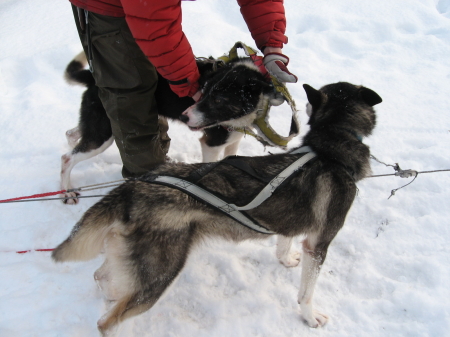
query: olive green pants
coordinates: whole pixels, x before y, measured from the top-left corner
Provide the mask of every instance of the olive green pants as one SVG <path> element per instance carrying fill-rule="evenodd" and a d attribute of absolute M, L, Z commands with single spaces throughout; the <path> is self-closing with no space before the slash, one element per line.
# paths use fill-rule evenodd
<path fill-rule="evenodd" d="M 99 95 L 104 107 L 111 122 L 112 131 L 123 162 L 122 176 L 127 177 L 139 176 L 165 162 L 166 155 L 170 145 L 170 139 L 167 134 L 168 124 L 166 119 L 158 116 L 158 112 L 154 95 L 158 79 L 156 70 L 143 53 L 135 41 L 124 18 L 113 17 L 96 14 L 91 12 L 87 13 L 88 19 L 87 27 L 80 25 L 77 7 L 72 6 L 75 20 L 84 51 L 88 56 L 88 34 L 90 38 L 90 49 L 92 57 L 92 72 L 99 90 Z"/>

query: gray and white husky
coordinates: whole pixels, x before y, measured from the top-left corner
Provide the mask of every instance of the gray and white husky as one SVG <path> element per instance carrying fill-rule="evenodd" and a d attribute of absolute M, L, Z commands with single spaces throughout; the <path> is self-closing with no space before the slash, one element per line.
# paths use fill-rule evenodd
<path fill-rule="evenodd" d="M 111 301 L 111 309 L 97 322 L 101 335 L 109 335 L 121 321 L 150 309 L 181 271 L 191 249 L 202 241 L 217 236 L 238 242 L 249 239 L 264 239 L 269 236 L 244 226 L 222 212 L 175 188 L 148 183 L 156 176 L 169 176 L 187 179 L 194 173 L 204 170 L 197 182 L 198 186 L 236 205 L 246 205 L 267 185 L 265 183 L 299 158 L 294 152 L 258 157 L 240 157 L 242 169 L 225 161 L 211 168 L 211 164 L 166 164 L 142 177 L 122 184 L 89 209 L 75 226 L 70 236 L 53 251 L 52 258 L 58 262 L 92 259 L 104 250 L 106 262 L 93 274 L 106 298 Z M 370 135 L 376 124 L 374 105 L 383 101 L 378 94 L 366 87 L 340 82 L 324 86 L 320 90 L 304 85 L 309 102 L 307 106 L 310 129 L 304 138 L 302 146 L 307 146 L 317 155 L 284 181 L 271 196 L 255 208 L 246 211 L 246 215 L 274 234 L 279 234 L 276 256 L 287 266 L 296 266 L 299 260 L 290 250 L 292 238 L 304 234 L 302 275 L 298 298 L 303 318 L 311 328 L 323 326 L 329 317 L 313 309 L 312 300 L 315 283 L 331 242 L 343 225 L 356 194 L 356 182 L 370 174 L 369 149 L 360 139 Z"/>

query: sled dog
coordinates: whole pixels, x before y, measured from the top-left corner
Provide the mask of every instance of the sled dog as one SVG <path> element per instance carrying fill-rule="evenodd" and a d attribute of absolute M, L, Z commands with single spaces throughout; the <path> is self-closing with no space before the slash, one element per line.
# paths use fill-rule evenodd
<path fill-rule="evenodd" d="M 187 181 L 196 176 L 196 185 L 221 198 L 228 205 L 247 205 L 264 190 L 267 183 L 300 157 L 295 149 L 287 153 L 257 157 L 232 157 L 214 164 L 166 164 L 136 180 L 126 182 L 113 190 L 84 214 L 67 239 L 53 251 L 52 258 L 57 262 L 90 260 L 104 250 L 105 262 L 95 273 L 94 277 L 105 296 L 114 305 L 98 322 L 98 328 L 103 335 L 108 335 L 121 321 L 150 309 L 182 270 L 189 252 L 199 243 L 213 237 L 219 237 L 238 242 L 249 239 L 264 239 L 273 234 L 279 234 L 276 256 L 287 266 L 295 266 L 298 262 L 290 249 L 292 238 L 299 235 L 306 235 L 303 242 L 302 273 L 298 296 L 302 317 L 310 327 L 320 327 L 328 321 L 327 315 L 313 309 L 312 298 L 315 285 L 329 245 L 343 225 L 356 194 L 356 183 L 370 174 L 369 147 L 362 142 L 362 138 L 370 135 L 376 124 L 374 106 L 383 100 L 372 89 L 343 82 L 327 85 L 318 90 L 304 84 L 308 100 L 307 108 L 310 129 L 304 137 L 301 147 L 307 147 L 315 156 L 283 181 L 270 197 L 257 206 L 246 211 L 246 216 L 267 230 L 266 234 L 247 227 L 193 195 L 172 187 L 150 183 L 157 177 L 167 176 L 180 178 Z M 239 165 L 232 165 L 232 160 L 239 160 Z"/>
<path fill-rule="evenodd" d="M 197 63 L 201 76 L 199 81 L 203 94 L 201 99 L 194 105 L 195 101 L 189 97 L 179 97 L 171 90 L 167 81 L 158 74 L 158 82 L 155 95 L 159 115 L 174 120 L 180 120 L 188 125 L 191 130 L 203 131 L 203 135 L 200 140 L 204 162 L 217 161 L 222 153 L 226 156 L 235 155 L 243 134 L 232 130 L 250 125 L 256 117 L 257 112 L 269 101 L 271 105 L 279 105 L 283 103 L 284 99 L 281 94 L 277 93 L 271 84 L 267 83 L 260 71 L 249 58 L 235 58 L 228 63 L 220 66 L 215 71 L 214 59 L 198 59 Z M 85 68 L 87 64 L 86 56 L 83 51 L 69 63 L 65 71 L 65 79 L 72 84 L 78 84 L 88 87 L 82 96 L 78 126 L 65 132 L 71 150 L 61 157 L 61 190 L 67 190 L 72 189 L 70 178 L 71 171 L 75 165 L 81 161 L 91 158 L 105 151 L 114 141 L 109 120 L 98 95 L 98 90 L 91 72 Z M 63 197 L 77 197 L 77 192 L 66 192 Z M 78 198 L 63 200 L 68 204 L 77 204 Z"/>

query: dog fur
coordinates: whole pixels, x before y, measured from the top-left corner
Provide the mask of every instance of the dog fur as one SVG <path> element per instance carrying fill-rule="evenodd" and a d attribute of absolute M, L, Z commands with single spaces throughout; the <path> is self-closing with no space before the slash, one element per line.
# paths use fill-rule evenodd
<path fill-rule="evenodd" d="M 145 181 L 149 176 L 143 176 L 137 180 L 124 183 L 89 209 L 75 226 L 70 236 L 53 251 L 52 256 L 55 262 L 88 260 L 94 258 L 104 249 L 106 262 L 95 272 L 95 279 L 113 307 L 98 321 L 98 328 L 103 335 L 109 335 L 121 321 L 150 309 L 181 271 L 192 248 L 209 237 L 219 237 L 238 242 L 249 239 L 266 239 L 268 235 L 259 233 L 241 225 L 222 213 L 173 188 L 149 183 Z M 359 138 L 369 136 L 376 124 L 375 112 L 372 106 L 382 101 L 378 94 L 365 87 L 341 82 L 325 86 L 319 90 L 303 85 L 307 94 L 310 129 L 304 138 L 302 146 L 309 146 L 318 155 L 283 183 L 267 200 L 247 213 L 262 225 L 280 235 L 276 255 L 286 266 L 296 266 L 299 257 L 290 252 L 292 238 L 304 234 L 302 275 L 298 298 L 303 319 L 312 327 L 319 327 L 327 322 L 328 316 L 313 309 L 312 300 L 314 287 L 331 242 L 342 227 L 356 194 L 356 182 L 370 174 L 369 149 Z M 198 185 L 220 195 L 238 205 L 245 205 L 256 196 L 266 184 L 233 166 L 221 163 L 199 180 Z M 287 154 L 240 158 L 261 176 L 271 178 L 297 159 L 297 155 Z M 207 164 L 166 164 L 148 174 L 167 175 L 183 178 Z"/>
<path fill-rule="evenodd" d="M 202 88 L 203 94 L 201 99 L 197 103 L 190 97 L 179 97 L 171 91 L 169 83 L 158 74 L 158 83 L 155 95 L 159 115 L 174 120 L 180 120 L 185 123 L 193 130 L 202 131 L 203 135 L 200 139 L 203 158 L 203 162 L 217 161 L 221 155 L 227 156 L 236 154 L 241 139 L 243 134 L 232 130 L 233 127 L 243 127 L 251 125 L 256 116 L 257 112 L 269 99 L 272 105 L 280 105 L 284 100 L 280 94 L 276 93 L 270 84 L 266 83 L 262 74 L 249 58 L 237 58 L 213 71 L 214 59 L 199 59 L 197 63 L 201 76 L 199 83 Z M 98 91 L 93 77 L 89 70 L 85 69 L 87 62 L 85 54 L 82 52 L 73 59 L 66 68 L 65 75 L 66 80 L 72 84 L 80 84 L 87 87 L 82 97 L 78 127 L 66 131 L 66 137 L 71 150 L 61 157 L 61 190 L 67 190 L 72 189 L 70 178 L 71 171 L 76 164 L 82 161 L 93 157 L 106 150 L 114 141 L 109 120 L 98 95 Z M 77 204 L 77 192 L 67 192 L 62 197 L 75 199 L 64 199 L 66 204 Z"/>

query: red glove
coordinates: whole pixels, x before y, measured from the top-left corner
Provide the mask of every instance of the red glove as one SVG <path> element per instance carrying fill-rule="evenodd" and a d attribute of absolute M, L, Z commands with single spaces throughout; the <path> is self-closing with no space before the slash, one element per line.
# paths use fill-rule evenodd
<path fill-rule="evenodd" d="M 266 68 L 269 73 L 274 76 L 280 81 L 283 82 L 296 83 L 299 79 L 286 68 L 289 62 L 289 58 L 283 54 L 279 53 L 269 53 L 264 56 L 263 61 Z"/>

